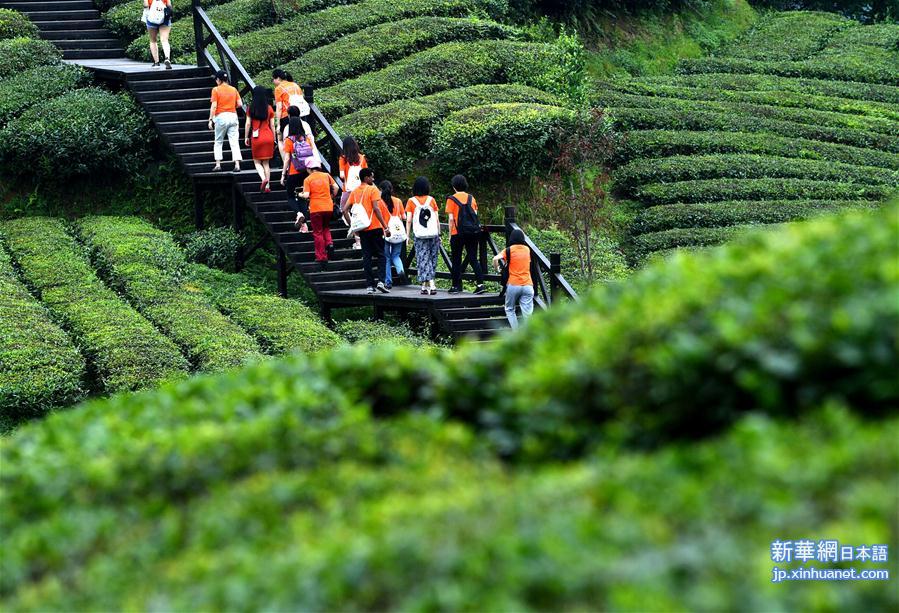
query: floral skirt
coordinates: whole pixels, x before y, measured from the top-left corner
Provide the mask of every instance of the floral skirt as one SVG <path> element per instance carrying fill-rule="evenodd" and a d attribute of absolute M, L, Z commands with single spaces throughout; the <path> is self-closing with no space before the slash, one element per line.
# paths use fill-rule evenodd
<path fill-rule="evenodd" d="M 435 279 L 437 260 L 438 255 L 439 237 L 431 238 L 415 238 L 414 241 L 417 265 L 417 277 L 419 282 L 431 281 Z"/>

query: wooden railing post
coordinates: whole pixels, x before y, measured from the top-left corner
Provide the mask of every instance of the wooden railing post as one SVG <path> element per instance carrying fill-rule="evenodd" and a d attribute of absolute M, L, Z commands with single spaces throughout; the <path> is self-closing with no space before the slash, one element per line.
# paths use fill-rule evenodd
<path fill-rule="evenodd" d="M 516 206 L 506 206 L 504 210 L 504 217 L 505 235 L 506 242 L 507 244 L 512 231 L 512 226 L 516 221 Z"/>
<path fill-rule="evenodd" d="M 239 238 L 239 240 L 235 254 L 235 268 L 237 272 L 241 271 L 244 265 L 244 252 L 243 241 L 244 217 L 243 196 L 235 184 L 232 189 L 233 227 Z"/>
<path fill-rule="evenodd" d="M 200 6 L 199 0 L 192 0 L 192 7 L 193 25 L 195 41 L 195 49 L 197 57 L 197 65 L 202 66 L 206 64 L 204 55 L 203 34 L 203 26 L 197 14 L 197 10 Z"/>
<path fill-rule="evenodd" d="M 558 253 L 549 253 L 550 267 L 550 298 L 552 303 L 555 303 L 561 292 L 561 286 L 558 279 L 561 274 L 561 255 Z"/>

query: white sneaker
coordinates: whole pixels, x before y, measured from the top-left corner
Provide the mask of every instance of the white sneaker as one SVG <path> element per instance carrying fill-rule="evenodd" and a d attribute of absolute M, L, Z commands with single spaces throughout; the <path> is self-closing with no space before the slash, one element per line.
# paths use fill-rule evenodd
<path fill-rule="evenodd" d="M 379 282 L 377 285 L 377 290 L 382 293 L 388 293 L 391 291 L 387 287 L 383 282 Z"/>
<path fill-rule="evenodd" d="M 373 294 L 375 293 L 375 289 L 374 288 L 369 286 L 366 290 L 366 294 Z"/>
<path fill-rule="evenodd" d="M 353 250 L 361 250 L 361 243 L 354 243 L 352 247 Z"/>

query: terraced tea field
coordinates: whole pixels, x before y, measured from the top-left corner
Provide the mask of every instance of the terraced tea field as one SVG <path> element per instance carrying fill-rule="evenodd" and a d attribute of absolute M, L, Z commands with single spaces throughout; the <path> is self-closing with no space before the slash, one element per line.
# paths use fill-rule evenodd
<path fill-rule="evenodd" d="M 631 251 L 637 261 L 656 251 L 715 244 L 741 233 L 747 226 L 788 222 L 839 209 L 877 207 L 899 187 L 899 25 L 883 24 L 866 26 L 828 13 L 797 12 L 768 15 L 738 41 L 716 57 L 681 61 L 677 76 L 638 78 L 601 84 L 595 100 L 608 108 L 625 136 L 614 177 L 616 194 L 637 212 L 631 231 Z"/>

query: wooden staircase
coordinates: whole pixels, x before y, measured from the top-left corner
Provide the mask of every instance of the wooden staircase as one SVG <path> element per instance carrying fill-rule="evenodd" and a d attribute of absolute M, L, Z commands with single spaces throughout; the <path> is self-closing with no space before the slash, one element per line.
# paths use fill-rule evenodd
<path fill-rule="evenodd" d="M 130 61 L 109 33 L 104 29 L 90 0 L 65 0 L 55 3 L 27 0 L 0 0 L 1 7 L 15 8 L 37 18 L 42 36 L 63 47 L 67 60 L 90 68 L 99 78 L 124 84 L 146 111 L 166 144 L 171 148 L 194 183 L 196 193 L 210 186 L 226 186 L 232 193 L 235 227 L 242 230 L 245 209 L 251 211 L 265 228 L 278 253 L 279 289 L 286 296 L 286 276 L 292 269 L 303 276 L 316 295 L 327 318 L 333 308 L 371 306 L 378 318 L 387 310 L 428 312 L 434 325 L 432 329 L 456 337 L 490 338 L 496 331 L 508 327 L 500 298 L 496 293 L 480 295 L 465 293 L 450 295 L 444 288 L 435 296 L 421 296 L 417 286 L 395 286 L 389 294 L 366 294 L 360 251 L 354 250 L 343 221 L 334 221 L 331 228 L 336 250 L 324 270 L 314 260 L 312 234 L 299 234 L 293 225 L 295 214 L 287 207 L 285 190 L 280 184 L 280 156 L 274 158 L 271 193 L 260 193 L 260 180 L 252 166 L 250 151 L 244 147 L 241 121 L 242 172 L 213 172 L 213 133 L 207 127 L 210 91 L 214 84 L 213 73 L 221 66 L 229 66 L 233 83 L 244 82 L 243 93 L 254 85 L 201 8 L 194 4 L 195 25 L 201 66 L 176 65 L 173 70 L 152 69 L 149 62 Z M 305 92 L 314 113 L 309 118 L 325 159 L 326 171 L 335 166 L 340 140 L 318 109 L 310 90 Z M 560 288 L 574 298 L 574 293 L 559 273 L 557 257 L 552 271 L 551 262 L 540 253 L 533 271 L 544 285 L 542 275 L 549 272 L 552 292 L 543 287 L 543 299 L 536 299 L 539 306 L 547 306 Z M 219 50 L 219 62 L 205 47 L 204 26 Z M 226 144 L 223 168 L 230 168 L 230 154 Z M 487 240 L 497 250 L 488 234 L 482 247 L 486 253 Z M 508 227 L 492 227 L 493 232 L 504 232 Z M 202 210 L 198 211 L 198 226 L 202 221 Z M 245 254 L 237 254 L 240 265 Z"/>

